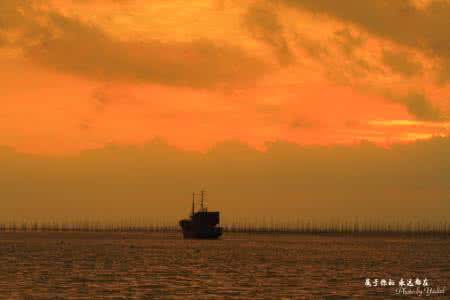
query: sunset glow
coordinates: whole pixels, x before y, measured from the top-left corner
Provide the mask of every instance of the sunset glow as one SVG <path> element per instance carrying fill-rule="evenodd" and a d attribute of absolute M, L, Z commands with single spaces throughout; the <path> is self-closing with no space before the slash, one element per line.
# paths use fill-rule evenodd
<path fill-rule="evenodd" d="M 182 149 L 204 151 L 223 141 L 237 140 L 263 150 L 265 143 L 280 140 L 302 145 L 352 144 L 364 140 L 382 145 L 448 135 L 450 90 L 449 51 L 441 51 L 438 43 L 443 39 L 439 28 L 420 44 L 395 35 L 396 28 L 390 35 L 369 22 L 361 22 L 344 9 L 362 5 L 348 1 L 334 12 L 329 0 L 315 6 L 312 1 L 250 1 L 151 1 L 22 1 L 14 0 L 1 3 L 0 58 L 1 101 L 0 130 L 3 144 L 22 152 L 63 154 L 101 147 L 110 143 L 138 146 L 158 137 Z M 411 9 L 411 15 L 428 22 L 440 5 L 450 11 L 448 1 L 403 1 L 400 6 L 389 1 L 383 9 Z M 445 24 L 448 20 L 433 20 Z"/>
<path fill-rule="evenodd" d="M 450 245 L 450 0 L 0 0 L 0 258 L 0 299 L 373 299 L 449 296 Z"/>
<path fill-rule="evenodd" d="M 421 216 L 448 219 L 450 167 L 450 2 L 446 0 L 423 1 L 359 0 L 254 0 L 250 1 L 218 0 L 179 1 L 175 0 L 9 0 L 0 2 L 0 159 L 4 172 L 0 179 L 2 199 L 11 199 L 0 213 L 0 218 L 72 218 L 117 219 L 166 215 L 175 219 L 188 208 L 189 192 L 203 188 L 210 189 L 225 216 L 276 216 L 284 220 L 303 216 L 378 217 L 397 217 L 399 209 L 406 219 Z"/>

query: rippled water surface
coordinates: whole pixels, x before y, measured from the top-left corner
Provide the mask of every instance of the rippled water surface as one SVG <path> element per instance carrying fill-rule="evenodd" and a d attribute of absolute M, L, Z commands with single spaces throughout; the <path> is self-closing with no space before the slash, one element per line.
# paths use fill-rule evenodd
<path fill-rule="evenodd" d="M 122 233 L 37 233 L 0 233 L 0 299 L 208 299 L 343 299 L 352 298 L 371 299 L 398 298 L 393 287 L 364 287 L 365 278 L 391 278 L 397 281 L 401 278 L 428 278 L 433 286 L 450 287 L 450 239 L 412 238 L 293 235 L 228 234 L 218 241 L 184 240 L 176 233 L 152 233 L 144 234 Z"/>

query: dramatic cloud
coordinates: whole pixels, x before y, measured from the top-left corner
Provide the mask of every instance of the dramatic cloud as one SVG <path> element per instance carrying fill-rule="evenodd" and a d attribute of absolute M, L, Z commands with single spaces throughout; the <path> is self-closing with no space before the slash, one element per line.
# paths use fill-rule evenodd
<path fill-rule="evenodd" d="M 410 92 L 409 94 L 402 99 L 402 101 L 408 110 L 408 112 L 415 116 L 418 120 L 433 121 L 440 121 L 444 119 L 443 114 L 428 101 L 425 96 L 421 93 L 414 92 Z"/>
<path fill-rule="evenodd" d="M 384 64 L 388 66 L 393 72 L 398 73 L 404 76 L 409 77 L 420 74 L 422 70 L 422 67 L 420 63 L 412 59 L 407 53 L 401 52 L 396 52 L 385 50 L 383 54 L 383 60 Z"/>
<path fill-rule="evenodd" d="M 41 12 L 45 20 L 44 25 L 28 16 L 20 14 L 21 7 L 17 1 L 16 5 L 7 5 L 3 23 L 6 28 L 14 26 L 20 27 L 25 32 L 20 43 L 25 51 L 25 55 L 34 62 L 58 71 L 70 73 L 97 79 L 145 82 L 200 88 L 231 84 L 242 84 L 253 81 L 261 77 L 266 72 L 266 66 L 263 61 L 237 47 L 204 39 L 198 39 L 188 42 L 167 42 L 158 40 L 136 41 L 123 41 L 113 37 L 97 26 L 83 23 L 79 19 L 64 16 L 55 12 L 46 13 Z M 32 22 L 32 26 L 26 26 L 27 22 Z"/>
<path fill-rule="evenodd" d="M 385 149 L 366 143 L 350 147 L 314 147 L 302 148 L 288 143 L 278 142 L 269 145 L 267 151 L 262 153 L 235 142 L 223 143 L 205 154 L 181 151 L 157 140 L 141 148 L 111 146 L 66 158 L 33 156 L 16 153 L 5 148 L 0 151 L 0 161 L 3 172 L 0 176 L 2 207 L 0 218 L 51 219 L 86 219 L 119 221 L 133 219 L 149 222 L 163 216 L 167 218 L 163 221 L 175 223 L 177 219 L 187 214 L 190 206 L 190 191 L 207 188 L 209 207 L 221 209 L 225 221 L 242 220 L 251 221 L 274 217 L 279 220 L 295 220 L 299 218 L 354 220 L 401 221 L 415 217 L 437 222 L 450 216 L 450 192 L 448 184 L 450 177 L 450 140 L 446 138 L 436 138 L 429 141 Z"/>
<path fill-rule="evenodd" d="M 304 50 L 308 56 L 309 57 L 316 60 L 319 60 L 330 55 L 329 51 L 326 45 L 322 42 L 305 36 L 300 35 L 296 32 L 295 41 L 296 45 L 300 48 Z"/>
<path fill-rule="evenodd" d="M 446 81 L 450 80 L 448 66 L 448 61 L 450 58 L 450 40 L 449 36 L 450 20 L 450 2 L 445 0 L 437 0 L 431 1 L 424 6 L 419 6 L 412 0 L 399 1 L 381 0 L 369 0 L 365 1 L 353 0 L 340 1 L 328 0 L 304 0 L 300 1 L 294 0 L 282 0 L 282 2 L 293 7 L 296 7 L 320 14 L 326 14 L 338 18 L 345 22 L 349 22 L 361 27 L 378 36 L 389 39 L 400 44 L 422 50 L 433 56 L 441 60 L 441 79 Z"/>
<path fill-rule="evenodd" d="M 0 1 L 0 30 L 3 30 L 23 25 L 22 24 L 22 16 L 20 10 L 24 9 L 29 9 L 29 5 L 24 5 L 28 2 L 17 0 L 12 0 L 8 1 Z"/>
<path fill-rule="evenodd" d="M 294 59 L 294 57 L 283 34 L 283 27 L 276 14 L 271 9 L 260 4 L 251 5 L 244 17 L 244 25 L 254 37 L 270 46 L 273 50 L 281 65 L 290 64 Z"/>
<path fill-rule="evenodd" d="M 363 45 L 364 41 L 364 40 L 361 36 L 357 36 L 353 34 L 346 28 L 338 31 L 335 33 L 340 47 L 344 54 L 348 56 L 348 57 L 352 57 L 355 49 Z"/>
<path fill-rule="evenodd" d="M 366 124 L 374 120 L 385 122 L 392 120 L 442 122 L 448 119 L 448 86 L 435 84 L 436 71 L 443 72 L 435 63 L 444 61 L 424 46 L 412 47 L 347 19 L 337 17 L 326 9 L 332 2 L 324 1 L 317 3 L 280 1 L 218 2 L 206 0 L 190 3 L 156 0 L 151 3 L 143 0 L 121 1 L 102 0 L 90 1 L 13 0 L 2 3 L 0 43 L 5 47 L 0 48 L 2 109 L 0 125 L 2 144 L 33 153 L 70 153 L 102 146 L 111 141 L 120 144 L 142 144 L 156 136 L 162 136 L 172 145 L 185 149 L 205 151 L 217 143 L 229 139 L 239 140 L 261 150 L 267 141 L 282 140 L 304 145 L 333 145 L 339 143 L 351 144 L 364 139 L 382 145 L 448 134 L 447 128 L 372 128 Z M 420 17 L 430 6 L 417 7 L 412 5 L 414 19 Z M 352 1 L 339 4 L 350 9 Z M 407 95 L 410 90 L 421 93 Z M 322 9 L 311 9 L 315 5 Z"/>
<path fill-rule="evenodd" d="M 188 213 L 190 192 L 205 187 L 210 193 L 210 205 L 222 209 L 225 219 L 276 216 L 284 220 L 300 217 L 382 218 L 403 216 L 411 221 L 416 216 L 448 218 L 450 198 L 449 86 L 450 72 L 449 29 L 449 1 L 383 0 L 253 0 L 249 1 L 85 0 L 0 0 L 0 144 L 10 148 L 0 149 L 0 197 L 3 201 L 0 218 L 87 218 L 119 220 L 141 217 L 147 220 L 166 215 L 171 222 Z M 165 141 L 150 143 L 157 136 Z"/>

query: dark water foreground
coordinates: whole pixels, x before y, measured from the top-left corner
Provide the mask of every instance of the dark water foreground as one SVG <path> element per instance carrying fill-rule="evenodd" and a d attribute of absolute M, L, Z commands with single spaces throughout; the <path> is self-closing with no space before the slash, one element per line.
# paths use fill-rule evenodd
<path fill-rule="evenodd" d="M 450 239 L 442 238 L 322 236 L 312 235 L 275 235 L 227 233 L 220 241 L 182 240 L 179 233 L 109 233 L 5 232 L 0 234 L 0 299 L 348 299 L 352 298 L 369 299 L 401 299 L 414 297 L 395 295 L 400 279 L 426 279 L 432 288 L 445 288 L 446 295 L 431 295 L 428 299 L 448 298 L 450 285 Z M 380 286 L 381 279 L 393 279 L 396 286 Z M 366 277 L 372 283 L 377 280 L 377 287 L 365 287 Z M 419 285 L 408 290 L 425 289 Z"/>

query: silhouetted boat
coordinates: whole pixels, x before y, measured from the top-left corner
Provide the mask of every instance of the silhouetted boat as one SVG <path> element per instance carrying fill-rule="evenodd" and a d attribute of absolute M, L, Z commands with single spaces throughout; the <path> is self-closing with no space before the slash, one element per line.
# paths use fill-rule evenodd
<path fill-rule="evenodd" d="M 201 191 L 201 207 L 199 211 L 195 212 L 195 193 L 193 193 L 192 206 L 192 212 L 190 218 L 186 219 L 180 220 L 179 225 L 181 226 L 184 238 L 205 239 L 215 239 L 219 238 L 222 234 L 222 227 L 218 226 L 220 222 L 220 213 L 216 211 L 214 212 L 209 212 L 205 206 L 204 208 L 204 191 Z"/>

